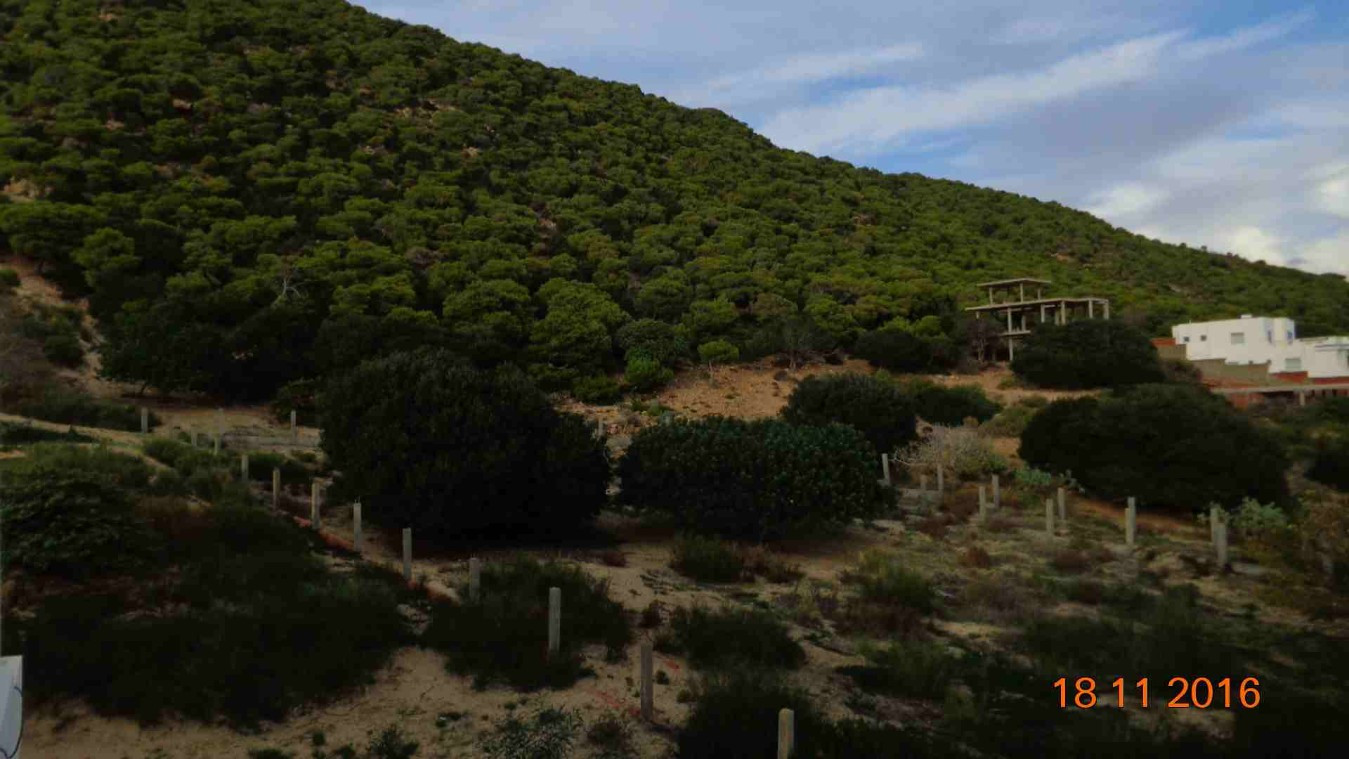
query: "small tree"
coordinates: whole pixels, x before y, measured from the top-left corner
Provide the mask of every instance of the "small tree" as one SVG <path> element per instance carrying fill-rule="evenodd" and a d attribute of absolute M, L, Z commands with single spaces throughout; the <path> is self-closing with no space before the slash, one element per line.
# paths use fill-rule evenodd
<path fill-rule="evenodd" d="M 876 451 L 891 451 L 905 445 L 915 437 L 915 417 L 912 400 L 892 384 L 861 374 L 850 373 L 821 377 L 810 377 L 800 383 L 789 398 L 781 414 L 785 420 L 794 424 L 819 426 L 837 423 L 846 424 L 860 431 Z"/>
<path fill-rule="evenodd" d="M 1200 509 L 1211 501 L 1232 509 L 1249 496 L 1263 503 L 1286 503 L 1288 493 L 1285 476 L 1287 459 L 1278 441 L 1222 400 L 1205 391 L 1183 385 L 1143 385 L 1105 397 L 1056 401 L 1034 416 L 1021 435 L 1020 456 L 1030 465 L 1056 473 L 1068 473 L 1091 492 L 1107 498 L 1137 497 L 1141 503 Z"/>
<path fill-rule="evenodd" d="M 391 526 L 413 526 L 421 534 L 441 539 L 502 533 L 546 535 L 573 533 L 590 521 L 604 502 L 609 470 L 602 447 L 581 418 L 556 412 L 545 395 L 513 367 L 481 372 L 441 349 L 398 354 L 367 363 L 331 381 L 320 399 L 321 444 L 333 467 L 342 473 L 335 493 L 364 499 L 370 519 Z"/>
<path fill-rule="evenodd" d="M 1087 320 L 1060 325 L 1040 324 L 1018 349 L 1011 367 L 1016 374 L 1039 386 L 1068 389 L 1120 386 L 1164 381 L 1164 374 L 1157 351 L 1144 333 L 1119 321 Z"/>
<path fill-rule="evenodd" d="M 700 345 L 698 351 L 700 359 L 707 364 L 710 374 L 713 370 L 714 366 L 735 361 L 739 356 L 739 350 L 735 345 L 725 340 L 714 340 Z"/>

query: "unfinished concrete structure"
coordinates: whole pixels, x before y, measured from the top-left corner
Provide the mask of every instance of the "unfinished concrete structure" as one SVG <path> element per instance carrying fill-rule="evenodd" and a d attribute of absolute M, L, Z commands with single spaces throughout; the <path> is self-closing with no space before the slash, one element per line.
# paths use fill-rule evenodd
<path fill-rule="evenodd" d="M 967 308 L 978 320 L 987 316 L 997 320 L 1001 326 L 1005 324 L 998 338 L 1006 345 L 1008 360 L 1014 359 L 1016 341 L 1027 335 L 1036 324 L 1052 322 L 1061 325 L 1077 319 L 1110 319 L 1110 304 L 1108 299 L 1091 296 L 1044 296 L 1050 280 L 1023 277 L 983 283 L 976 285 L 987 292 L 988 303 Z M 1028 298 L 1028 292 L 1034 296 Z"/>

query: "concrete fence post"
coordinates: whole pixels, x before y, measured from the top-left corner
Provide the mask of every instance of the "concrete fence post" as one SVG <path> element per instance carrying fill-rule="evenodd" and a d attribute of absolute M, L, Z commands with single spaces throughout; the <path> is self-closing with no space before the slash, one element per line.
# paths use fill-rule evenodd
<path fill-rule="evenodd" d="M 888 453 L 882 453 L 880 456 L 884 485 L 889 486 L 892 484 Z"/>
<path fill-rule="evenodd" d="M 1222 572 L 1229 564 L 1228 546 L 1228 525 L 1224 519 L 1218 523 L 1216 532 L 1215 549 L 1218 572 Z"/>
<path fill-rule="evenodd" d="M 481 559 L 472 556 L 469 560 L 469 599 L 473 602 L 479 602 L 481 594 Z"/>
<path fill-rule="evenodd" d="M 987 518 L 987 510 L 988 506 L 986 486 L 981 484 L 978 489 L 979 505 L 978 517 L 981 522 L 985 521 Z"/>
<path fill-rule="evenodd" d="M 1128 497 L 1125 513 L 1125 531 L 1126 545 L 1130 547 L 1134 547 L 1136 540 L 1136 518 L 1137 514 L 1135 497 Z"/>
<path fill-rule="evenodd" d="M 1058 520 L 1063 529 L 1067 530 L 1067 522 L 1066 499 L 1065 489 L 1061 487 L 1057 489 L 1057 500 Z"/>
<path fill-rule="evenodd" d="M 992 487 L 993 507 L 996 509 L 1001 507 L 1000 490 L 1000 479 L 999 475 L 995 474 L 992 477 Z"/>
<path fill-rule="evenodd" d="M 925 494 L 928 489 L 928 480 L 927 475 L 920 475 L 919 483 L 920 487 L 919 489 Z"/>
<path fill-rule="evenodd" d="M 777 759 L 789 759 L 793 756 L 795 751 L 794 728 L 794 710 L 784 708 L 780 710 L 778 724 L 778 744 Z"/>
<path fill-rule="evenodd" d="M 289 414 L 289 420 L 291 436 L 293 441 L 298 440 L 297 410 L 292 409 Z"/>
<path fill-rule="evenodd" d="M 1211 505 L 1209 511 L 1210 539 L 1211 543 L 1216 545 L 1217 537 L 1217 526 L 1220 519 L 1220 507 L 1216 505 Z"/>
<path fill-rule="evenodd" d="M 248 454 L 241 454 L 240 465 L 240 475 L 245 484 L 249 481 L 249 459 Z"/>
<path fill-rule="evenodd" d="M 363 552 L 362 506 L 359 500 L 354 503 L 352 508 L 353 528 L 353 547 L 358 556 Z"/>
<path fill-rule="evenodd" d="M 213 454 L 217 456 L 220 454 L 221 448 L 221 434 L 218 428 L 214 433 L 213 440 Z"/>
<path fill-rule="evenodd" d="M 199 447 L 199 433 L 195 430 L 191 432 L 191 446 L 195 449 Z"/>
<path fill-rule="evenodd" d="M 272 490 L 271 503 L 273 509 L 279 509 L 279 503 L 281 484 L 281 470 L 278 468 L 273 468 L 272 473 Z"/>
<path fill-rule="evenodd" d="M 1045 499 L 1045 527 L 1046 533 L 1052 536 L 1054 534 L 1055 514 L 1055 510 L 1054 499 Z"/>
<path fill-rule="evenodd" d="M 641 645 L 640 652 L 640 713 L 643 720 L 652 721 L 654 709 L 653 688 L 653 650 L 652 643 L 648 640 L 644 640 Z"/>
<path fill-rule="evenodd" d="M 317 478 L 311 481 L 311 527 L 316 531 L 320 530 L 321 526 L 320 493 L 320 487 Z"/>
<path fill-rule="evenodd" d="M 403 575 L 405 582 L 411 583 L 412 579 L 412 529 L 406 526 L 402 531 L 403 565 Z"/>
<path fill-rule="evenodd" d="M 549 592 L 548 631 L 548 655 L 551 659 L 560 653 L 561 587 L 550 587 Z"/>
<path fill-rule="evenodd" d="M 939 498 L 944 497 L 944 467 L 941 465 L 937 465 L 937 489 Z"/>
<path fill-rule="evenodd" d="M 140 414 L 141 434 L 149 434 L 149 411 L 147 407 L 143 406 L 140 409 Z"/>

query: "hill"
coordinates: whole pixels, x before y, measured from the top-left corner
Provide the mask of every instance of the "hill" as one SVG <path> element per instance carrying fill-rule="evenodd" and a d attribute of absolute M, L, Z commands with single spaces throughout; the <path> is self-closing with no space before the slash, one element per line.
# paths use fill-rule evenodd
<path fill-rule="evenodd" d="M 337 0 L 169 0 L 141 3 L 0 0 L 0 247 L 36 262 L 72 296 L 86 296 L 106 336 L 101 365 L 110 376 L 159 387 L 255 398 L 383 351 L 430 342 L 449 343 L 486 360 L 519 360 L 548 385 L 561 386 L 617 365 L 616 332 L 624 322 L 644 316 L 677 325 L 686 345 L 729 338 L 746 358 L 789 347 L 849 345 L 859 333 L 889 324 L 935 335 L 959 338 L 958 308 L 979 280 L 1018 275 L 1050 277 L 1060 290 L 1100 293 L 1156 331 L 1175 320 L 1256 312 L 1292 315 L 1306 334 L 1349 329 L 1349 285 L 1342 277 L 1313 275 L 1145 239 L 1058 204 L 913 174 L 889 175 L 778 148 L 719 111 L 684 109 L 632 86 L 590 79 L 377 16 Z"/>

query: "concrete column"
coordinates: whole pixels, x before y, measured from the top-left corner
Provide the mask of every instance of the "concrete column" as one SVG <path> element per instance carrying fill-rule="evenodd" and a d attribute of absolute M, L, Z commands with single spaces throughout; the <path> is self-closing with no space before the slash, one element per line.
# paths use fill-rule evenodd
<path fill-rule="evenodd" d="M 353 547 L 358 556 L 363 553 L 363 536 L 362 513 L 362 505 L 358 500 L 353 506 Z"/>
<path fill-rule="evenodd" d="M 649 640 L 645 640 L 641 643 L 640 654 L 640 713 L 643 720 L 651 721 L 654 713 L 653 700 L 653 655 L 652 644 Z"/>
<path fill-rule="evenodd" d="M 1110 320 L 1110 308 L 1109 301 L 1107 300 L 1103 302 L 1103 316 L 1105 320 Z"/>
<path fill-rule="evenodd" d="M 794 727 L 794 711 L 785 708 L 779 711 L 778 730 L 778 744 L 777 759 L 789 759 L 795 754 Z"/>
<path fill-rule="evenodd" d="M 403 575 L 405 582 L 411 583 L 412 579 L 412 529 L 406 526 L 402 531 L 403 565 Z"/>
<path fill-rule="evenodd" d="M 473 602 L 479 602 L 481 595 L 481 560 L 476 557 L 471 557 L 469 561 L 469 599 Z"/>
<path fill-rule="evenodd" d="M 321 529 L 321 519 L 319 485 L 318 480 L 315 479 L 311 481 L 311 528 L 317 531 Z"/>
<path fill-rule="evenodd" d="M 1302 391 L 1297 392 L 1298 404 L 1300 406 L 1306 406 L 1306 392 Z"/>
<path fill-rule="evenodd" d="M 1094 301 L 1089 299 L 1087 303 L 1088 309 L 1088 318 L 1093 320 L 1094 316 Z"/>
<path fill-rule="evenodd" d="M 279 502 L 281 483 L 281 470 L 275 467 L 272 471 L 272 509 L 279 509 Z"/>
<path fill-rule="evenodd" d="M 1136 499 L 1132 496 L 1128 498 L 1125 515 L 1125 527 L 1126 545 L 1130 547 L 1134 547 L 1136 540 Z"/>
<path fill-rule="evenodd" d="M 1220 521 L 1216 532 L 1215 549 L 1217 564 L 1217 568 L 1219 572 L 1225 570 L 1229 563 L 1228 546 L 1228 527 L 1226 521 Z"/>
<path fill-rule="evenodd" d="M 1054 513 L 1055 511 L 1053 499 L 1045 499 L 1045 529 L 1047 534 L 1051 536 L 1054 534 L 1054 530 L 1055 518 Z"/>
<path fill-rule="evenodd" d="M 548 633 L 548 653 L 550 658 L 557 656 L 560 652 L 560 628 L 561 606 L 561 588 L 552 586 L 549 590 Z"/>
<path fill-rule="evenodd" d="M 1009 336 L 1008 339 L 1008 344 L 1009 362 L 1014 361 L 1015 347 L 1015 341 L 1013 337 Z"/>
<path fill-rule="evenodd" d="M 149 434 L 149 412 L 147 407 L 143 406 L 140 409 L 140 416 L 141 434 Z"/>
<path fill-rule="evenodd" d="M 888 454 L 882 453 L 880 456 L 883 478 L 884 484 L 889 487 L 892 483 Z"/>
<path fill-rule="evenodd" d="M 995 474 L 992 477 L 992 483 L 993 505 L 995 509 L 1000 508 L 1000 479 L 999 475 Z"/>

